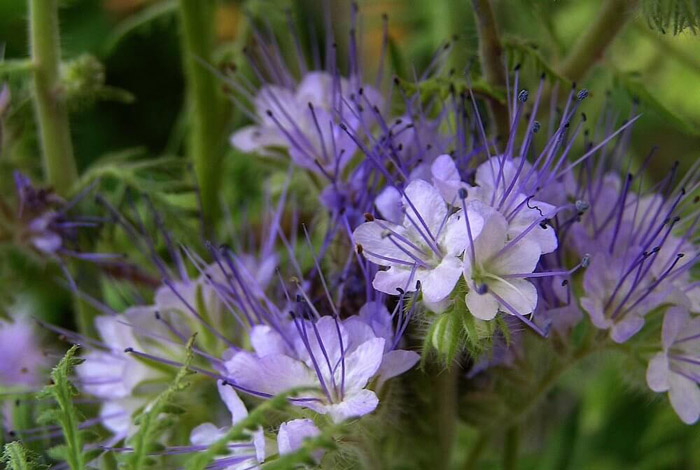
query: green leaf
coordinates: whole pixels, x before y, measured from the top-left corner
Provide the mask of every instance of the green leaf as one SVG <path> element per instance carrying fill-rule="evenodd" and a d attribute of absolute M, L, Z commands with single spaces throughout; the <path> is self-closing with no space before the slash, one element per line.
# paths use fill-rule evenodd
<path fill-rule="evenodd" d="M 177 10 L 177 0 L 166 0 L 156 2 L 134 14 L 119 24 L 114 30 L 106 42 L 105 51 L 109 55 L 123 39 L 134 32 L 157 20 L 174 14 Z"/>
<path fill-rule="evenodd" d="M 77 410 L 73 402 L 73 398 L 78 392 L 69 380 L 74 367 L 82 362 L 82 359 L 75 357 L 80 347 L 73 345 L 56 367 L 52 370 L 51 375 L 52 384 L 47 386 L 38 394 L 38 398 L 50 398 L 56 401 L 57 407 L 46 410 L 39 418 L 40 422 L 47 424 L 54 423 L 60 425 L 65 444 L 54 448 L 53 453 L 65 461 L 72 470 L 84 470 L 86 466 L 86 457 L 84 453 L 84 434 L 80 432 L 78 426 L 80 421 Z"/>
<path fill-rule="evenodd" d="M 124 462 L 127 469 L 138 470 L 152 466 L 157 462 L 149 456 L 159 445 L 158 440 L 164 432 L 170 428 L 172 424 L 168 414 L 173 410 L 173 401 L 179 393 L 189 386 L 189 382 L 185 379 L 193 373 L 189 368 L 193 359 L 193 346 L 196 335 L 192 335 L 186 346 L 186 357 L 182 367 L 178 371 L 173 381 L 167 389 L 162 392 L 133 420 L 139 427 L 138 431 L 128 440 L 133 451 L 127 455 Z"/>
<path fill-rule="evenodd" d="M 616 71 L 614 78 L 614 82 L 616 86 L 626 91 L 633 99 L 638 100 L 642 108 L 646 108 L 655 113 L 665 121 L 671 125 L 690 135 L 696 136 L 700 135 L 700 130 L 686 119 L 679 116 L 668 108 L 650 93 L 637 73 L 633 73 Z"/>

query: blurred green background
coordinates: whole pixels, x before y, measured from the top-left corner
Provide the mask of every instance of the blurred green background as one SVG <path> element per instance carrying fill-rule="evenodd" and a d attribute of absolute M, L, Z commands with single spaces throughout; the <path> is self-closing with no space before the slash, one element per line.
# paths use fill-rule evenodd
<path fill-rule="evenodd" d="M 184 155 L 184 82 L 174 0 L 65 0 L 60 11 L 63 56 L 66 61 L 90 53 L 104 65 L 106 86 L 122 91 L 82 103 L 71 115 L 72 136 L 79 167 L 84 171 L 104 156 L 131 148 L 141 158 Z M 619 380 L 620 362 L 586 363 L 587 374 L 571 373 L 552 399 L 559 415 L 541 423 L 541 432 L 526 437 L 527 450 L 519 468 L 558 469 L 700 469 L 700 431 L 680 424 L 663 395 L 652 401 L 635 380 Z M 592 92 L 583 110 L 595 121 L 608 96 L 622 117 L 628 115 L 634 97 L 639 99 L 643 118 L 634 126 L 631 151 L 639 158 L 658 145 L 659 153 L 654 169 L 665 170 L 677 159 L 685 169 L 700 157 L 700 40 L 689 27 L 675 36 L 670 29 L 664 34 L 639 9 L 581 83 Z M 426 67 L 434 51 L 455 36 L 451 66 L 462 68 L 478 55 L 478 38 L 470 1 L 464 0 L 360 0 L 363 61 L 374 65 L 380 55 L 382 14 L 388 14 L 393 67 L 408 72 Z M 555 70 L 599 13 L 603 0 L 495 0 L 494 5 L 502 36 L 513 46 L 505 52 L 510 65 L 522 61 L 526 87 L 535 90 L 542 61 Z M 220 1 L 217 8 L 218 57 L 241 64 L 241 47 L 249 38 L 248 17 L 267 20 L 273 29 L 286 27 L 283 9 L 291 9 L 295 15 L 321 25 L 322 2 L 267 1 L 257 0 L 244 2 Z M 33 126 L 27 81 L 20 73 L 0 74 L 0 80 L 9 82 L 13 95 L 12 113 L 6 118 L 0 168 L 0 191 L 5 194 L 12 192 L 11 169 L 19 168 L 41 181 L 41 163 Z M 28 264 L 21 258 L 2 257 L 3 270 L 24 273 L 0 284 L 0 299 L 21 297 L 49 320 L 70 326 L 71 298 L 51 282 L 57 272 L 45 266 Z M 224 162 L 224 190 L 232 207 L 247 205 L 260 191 L 263 172 L 257 162 L 229 150 Z M 0 44 L 5 61 L 27 58 L 27 8 L 24 0 L 0 0 Z M 350 2 L 334 0 L 334 24 L 347 25 Z M 243 114 L 234 112 L 229 124 L 231 130 L 245 121 Z M 495 448 L 492 468 L 498 468 L 499 459 Z M 483 468 L 491 468 L 487 452 Z"/>

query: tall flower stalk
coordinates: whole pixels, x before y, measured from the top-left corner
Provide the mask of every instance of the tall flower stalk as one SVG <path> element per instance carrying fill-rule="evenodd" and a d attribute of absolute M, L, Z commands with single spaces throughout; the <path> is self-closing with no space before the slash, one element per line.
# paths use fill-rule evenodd
<path fill-rule="evenodd" d="M 188 153 L 193 162 L 199 188 L 203 213 L 208 225 L 216 219 L 221 171 L 223 103 L 220 91 L 220 85 L 215 76 L 207 67 L 211 59 L 215 39 L 214 22 L 215 9 L 212 0 L 179 0 L 179 17 L 181 24 L 181 42 L 183 53 L 183 63 L 187 89 L 186 102 L 189 118 Z"/>
<path fill-rule="evenodd" d="M 61 58 L 57 0 L 29 0 L 29 26 L 35 108 L 40 137 L 45 177 L 58 193 L 64 195 L 68 193 L 78 176 L 71 140 L 67 107 L 61 94 L 59 69 Z"/>

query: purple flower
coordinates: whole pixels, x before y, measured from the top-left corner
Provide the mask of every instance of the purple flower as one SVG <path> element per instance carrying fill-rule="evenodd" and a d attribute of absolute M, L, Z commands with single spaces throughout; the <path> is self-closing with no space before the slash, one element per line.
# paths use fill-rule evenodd
<path fill-rule="evenodd" d="M 480 213 L 483 223 L 483 230 L 474 240 L 471 248 L 466 251 L 463 267 L 463 271 L 469 290 L 465 299 L 468 308 L 472 315 L 483 320 L 492 320 L 500 310 L 520 317 L 533 312 L 537 304 L 538 295 L 535 286 L 526 279 L 535 269 L 540 258 L 541 247 L 531 239 L 525 238 L 508 240 L 508 222 L 502 214 L 483 204 L 474 201 L 472 208 Z"/>
<path fill-rule="evenodd" d="M 460 276 L 462 263 L 460 257 L 469 243 L 468 224 L 473 238 L 479 235 L 484 220 L 467 208 L 469 223 L 465 222 L 463 210 L 450 215 L 448 207 L 438 189 L 421 179 L 412 182 L 406 187 L 401 204 L 401 225 L 380 218 L 364 223 L 355 230 L 353 236 L 358 248 L 369 261 L 390 269 L 376 273 L 373 282 L 373 287 L 381 292 L 395 295 L 405 291 L 414 291 L 416 283 L 420 282 L 424 301 L 430 304 L 436 304 L 446 299 L 452 292 Z M 396 220 L 398 213 L 390 213 L 389 218 Z M 384 206 L 382 199 L 379 206 Z M 386 192 L 382 198 L 388 197 Z"/>
<path fill-rule="evenodd" d="M 699 420 L 700 412 L 700 317 L 692 317 L 687 310 L 681 307 L 672 307 L 665 313 L 662 334 L 662 340 L 663 350 L 657 354 L 650 360 L 647 371 L 647 383 L 652 390 L 658 393 L 667 392 L 673 408 L 684 423 L 693 424 Z"/>
<path fill-rule="evenodd" d="M 357 145 L 345 129 L 340 128 L 339 123 L 354 131 L 359 131 L 365 126 L 358 108 L 365 107 L 382 106 L 383 99 L 377 90 L 365 85 L 357 85 L 357 79 L 347 79 L 322 71 L 313 71 L 306 74 L 294 88 L 272 85 L 264 85 L 255 97 L 254 102 L 258 123 L 240 130 L 231 137 L 232 145 L 242 151 L 272 155 L 274 147 L 287 149 L 291 160 L 301 167 L 314 172 L 336 175 L 341 172 L 357 150 Z"/>
<path fill-rule="evenodd" d="M 44 368 L 48 366 L 47 358 L 42 352 L 38 334 L 32 322 L 23 315 L 16 315 L 8 320 L 0 320 L 0 360 L 0 386 L 7 387 L 32 387 L 40 385 L 44 378 Z"/>
<path fill-rule="evenodd" d="M 319 392 L 294 400 L 296 404 L 330 416 L 336 422 L 370 413 L 378 406 L 378 399 L 374 391 L 367 388 L 371 381 L 376 379 L 379 384 L 406 371 L 418 361 L 418 355 L 413 352 L 393 350 L 394 344 L 388 344 L 388 338 L 393 336 L 387 326 L 391 321 L 388 311 L 371 306 L 360 316 L 354 316 L 342 321 L 330 316 L 324 316 L 314 320 L 297 318 L 277 330 L 265 325 L 253 326 L 250 337 L 254 352 L 235 352 L 225 365 L 228 374 L 235 382 L 235 386 L 272 396 L 297 387 L 317 387 Z"/>

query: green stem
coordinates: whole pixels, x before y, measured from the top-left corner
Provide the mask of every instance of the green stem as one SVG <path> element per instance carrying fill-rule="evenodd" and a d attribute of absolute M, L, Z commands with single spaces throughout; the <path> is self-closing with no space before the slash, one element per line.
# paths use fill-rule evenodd
<path fill-rule="evenodd" d="M 457 411 L 458 399 L 457 395 L 458 377 L 459 365 L 452 365 L 447 369 L 439 372 L 436 378 L 437 400 L 437 435 L 439 446 L 439 453 L 440 459 L 435 468 L 438 469 L 449 469 L 450 462 L 454 441 L 457 416 Z"/>
<path fill-rule="evenodd" d="M 29 25 L 31 56 L 34 65 L 32 69 L 35 105 L 41 144 L 45 177 L 58 193 L 64 195 L 68 193 L 77 179 L 78 174 L 72 148 L 67 108 L 60 91 L 60 43 L 57 0 L 29 0 Z"/>
<path fill-rule="evenodd" d="M 503 470 L 517 470 L 518 456 L 520 444 L 520 434 L 518 425 L 513 425 L 506 430 L 504 446 L 503 461 Z"/>
<path fill-rule="evenodd" d="M 502 45 L 492 5 L 490 0 L 472 0 L 479 40 L 479 53 L 485 81 L 497 89 L 504 89 L 506 85 L 506 79 Z M 493 99 L 489 103 L 492 116 L 499 136 L 506 139 L 510 131 L 509 118 L 507 106 Z"/>
<path fill-rule="evenodd" d="M 559 67 L 560 74 L 573 81 L 579 81 L 583 79 L 592 66 L 602 57 L 606 49 L 612 42 L 631 16 L 630 14 L 636 6 L 638 0 L 605 0 L 597 17 L 573 47 L 572 51 Z"/>
<path fill-rule="evenodd" d="M 470 451 L 467 457 L 464 465 L 462 470 L 476 470 L 478 462 L 481 456 L 486 449 L 489 441 L 489 434 L 482 431 L 479 435 L 476 441 Z"/>
<path fill-rule="evenodd" d="M 219 189 L 222 173 L 221 169 L 223 118 L 223 101 L 221 97 L 220 85 L 215 76 L 207 67 L 211 62 L 215 39 L 214 23 L 215 3 L 210 0 L 179 0 L 179 9 L 182 34 L 182 45 L 184 60 L 184 70 L 187 88 L 187 102 L 189 118 L 188 153 L 193 162 L 199 188 L 203 213 L 205 221 L 210 229 L 216 218 L 219 206 Z"/>

